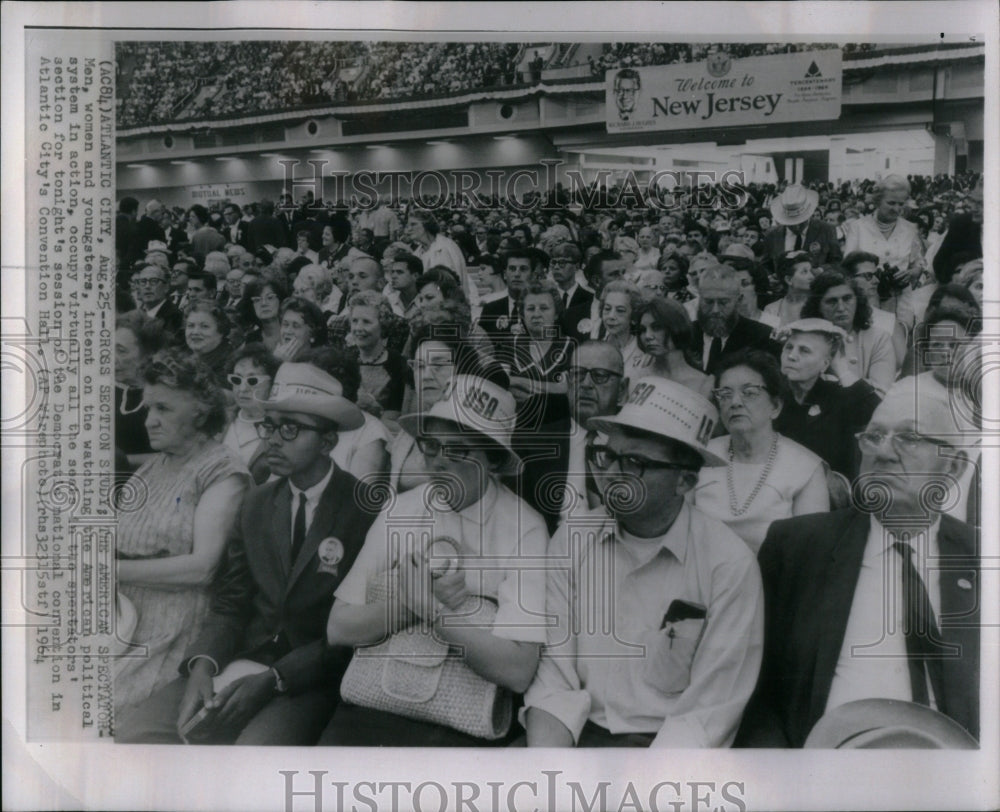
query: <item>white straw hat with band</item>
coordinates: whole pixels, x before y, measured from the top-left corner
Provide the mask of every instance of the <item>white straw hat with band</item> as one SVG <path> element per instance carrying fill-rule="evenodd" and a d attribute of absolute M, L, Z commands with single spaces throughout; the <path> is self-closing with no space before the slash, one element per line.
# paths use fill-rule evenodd
<path fill-rule="evenodd" d="M 701 455 L 706 466 L 725 466 L 726 461 L 709 450 L 708 445 L 719 419 L 715 406 L 689 388 L 659 376 L 648 376 L 635 383 L 626 402 L 616 416 L 596 417 L 588 420 L 587 427 L 606 434 L 612 427 L 626 427 L 665 437 L 682 443 Z"/>
<path fill-rule="evenodd" d="M 335 423 L 340 430 L 348 431 L 359 428 L 364 424 L 364 415 L 356 405 L 343 396 L 343 390 L 339 381 L 327 372 L 311 364 L 305 363 L 284 363 L 279 368 L 274 378 L 270 394 L 267 399 L 255 399 L 258 405 L 265 410 L 296 412 L 322 417 Z"/>
<path fill-rule="evenodd" d="M 819 198 L 818 192 L 806 188 L 799 184 L 791 184 L 776 198 L 771 202 L 770 207 L 773 219 L 778 225 L 792 226 L 800 224 L 808 220 L 818 206 Z"/>
<path fill-rule="evenodd" d="M 485 379 L 469 375 L 455 375 L 445 389 L 444 397 L 433 405 L 428 412 L 401 416 L 398 422 L 404 430 L 415 437 L 425 433 L 425 421 L 435 419 L 444 421 L 476 434 L 506 453 L 506 459 L 500 474 L 514 474 L 520 469 L 521 460 L 512 447 L 512 437 L 516 422 L 516 402 L 509 392 Z"/>

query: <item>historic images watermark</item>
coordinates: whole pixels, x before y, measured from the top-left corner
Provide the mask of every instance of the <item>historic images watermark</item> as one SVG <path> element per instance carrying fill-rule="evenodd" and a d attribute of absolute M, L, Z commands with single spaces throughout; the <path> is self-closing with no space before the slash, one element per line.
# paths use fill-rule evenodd
<path fill-rule="evenodd" d="M 455 202 L 475 208 L 487 208 L 499 200 L 505 200 L 511 208 L 525 212 L 535 210 L 546 193 L 561 184 L 569 198 L 578 201 L 586 210 L 600 201 L 609 208 L 649 207 L 664 212 L 684 210 L 692 206 L 737 209 L 744 207 L 749 199 L 742 171 L 659 170 L 637 174 L 629 169 L 611 183 L 612 173 L 607 169 L 598 170 L 594 181 L 586 181 L 581 170 L 568 169 L 560 176 L 557 170 L 565 162 L 555 159 L 540 159 L 538 168 L 490 169 L 479 172 L 463 169 L 407 171 L 386 171 L 366 168 L 355 172 L 326 169 L 328 162 L 322 159 L 284 159 L 277 162 L 282 167 L 284 188 L 293 198 L 309 192 L 316 201 L 332 200 L 345 202 L 351 209 L 370 210 L 408 198 L 416 207 L 430 210 L 453 206 Z"/>

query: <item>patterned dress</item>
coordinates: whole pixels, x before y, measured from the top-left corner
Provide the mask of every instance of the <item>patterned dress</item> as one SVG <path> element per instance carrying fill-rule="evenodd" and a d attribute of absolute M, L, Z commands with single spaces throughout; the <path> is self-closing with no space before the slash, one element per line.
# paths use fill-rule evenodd
<path fill-rule="evenodd" d="M 193 552 L 195 510 L 205 491 L 214 484 L 236 474 L 246 486 L 251 482 L 246 466 L 230 448 L 211 439 L 185 456 L 177 457 L 161 453 L 145 463 L 134 474 L 134 482 L 144 483 L 149 492 L 140 495 L 144 500 L 138 511 L 121 513 L 116 547 L 120 558 L 145 559 L 184 555 Z M 117 710 L 141 702 L 176 677 L 185 650 L 196 638 L 208 613 L 210 592 L 208 587 L 160 587 L 132 584 L 119 585 L 119 592 L 134 604 L 138 614 L 138 623 L 130 641 L 147 651 L 133 650 L 138 656 L 119 658 L 116 673 L 115 698 Z"/>

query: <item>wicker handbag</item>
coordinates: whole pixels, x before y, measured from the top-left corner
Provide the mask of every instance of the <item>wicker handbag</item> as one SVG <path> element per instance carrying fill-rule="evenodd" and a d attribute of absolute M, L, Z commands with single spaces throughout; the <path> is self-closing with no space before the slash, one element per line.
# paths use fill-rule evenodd
<path fill-rule="evenodd" d="M 472 736 L 494 740 L 506 736 L 513 721 L 511 692 L 479 676 L 464 663 L 458 650 L 434 637 L 433 629 L 423 624 L 415 624 L 396 633 L 381 643 L 357 648 L 341 682 L 341 696 L 347 702 L 417 720 L 444 725 Z M 392 611 L 398 601 L 395 590 L 399 575 L 395 569 L 377 575 L 367 583 L 367 603 L 385 601 Z M 477 626 L 491 623 L 497 607 L 487 599 L 472 598 L 459 614 L 474 615 Z"/>

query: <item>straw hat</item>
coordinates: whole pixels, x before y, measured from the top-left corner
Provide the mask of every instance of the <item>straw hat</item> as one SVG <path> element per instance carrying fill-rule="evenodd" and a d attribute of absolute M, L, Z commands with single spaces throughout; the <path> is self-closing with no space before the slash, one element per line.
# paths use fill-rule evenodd
<path fill-rule="evenodd" d="M 445 390 L 444 396 L 425 413 L 417 413 L 401 416 L 398 422 L 405 431 L 415 437 L 425 432 L 425 421 L 432 419 L 445 421 L 477 435 L 506 453 L 506 459 L 499 473 L 503 475 L 518 473 L 522 462 L 512 447 L 512 437 L 516 422 L 516 403 L 512 395 L 506 390 L 481 377 L 469 375 L 455 375 Z"/>
<path fill-rule="evenodd" d="M 800 184 L 790 184 L 780 195 L 771 202 L 770 209 L 774 222 L 780 225 L 791 226 L 800 224 L 808 220 L 817 207 L 820 195 L 816 191 L 807 189 Z"/>
<path fill-rule="evenodd" d="M 807 737 L 804 747 L 812 749 L 978 749 L 978 742 L 960 725 L 949 717 L 924 705 L 892 699 L 867 699 L 850 702 L 836 707 L 820 718 Z"/>
<path fill-rule="evenodd" d="M 725 466 L 726 461 L 709 450 L 707 445 L 719 420 L 717 410 L 710 402 L 687 387 L 659 376 L 648 376 L 635 383 L 627 401 L 617 415 L 608 417 L 594 417 L 587 421 L 587 428 L 606 433 L 614 427 L 627 427 L 662 436 L 682 443 L 701 455 L 706 466 Z"/>
<path fill-rule="evenodd" d="M 334 377 L 316 366 L 306 363 L 284 363 L 279 368 L 274 378 L 269 398 L 263 400 L 255 399 L 258 405 L 265 410 L 305 413 L 324 418 L 335 423 L 340 430 L 348 431 L 359 428 L 365 423 L 363 413 L 355 404 L 343 396 L 342 386 Z"/>

